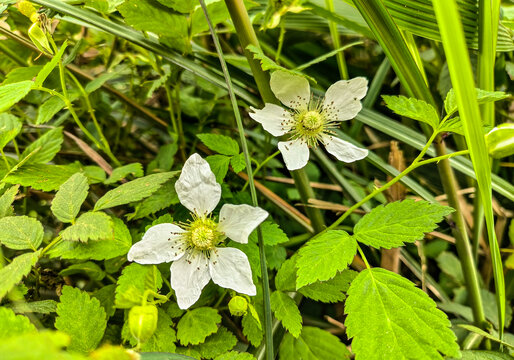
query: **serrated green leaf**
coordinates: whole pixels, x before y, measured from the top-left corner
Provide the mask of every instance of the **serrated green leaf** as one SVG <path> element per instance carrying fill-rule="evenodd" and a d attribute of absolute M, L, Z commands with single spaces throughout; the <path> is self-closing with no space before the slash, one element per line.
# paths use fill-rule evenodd
<path fill-rule="evenodd" d="M 114 238 L 114 232 L 112 218 L 103 212 L 88 212 L 81 215 L 74 224 L 63 230 L 60 234 L 64 240 L 71 241 L 79 241 L 84 243 L 91 240 L 96 241 L 112 241 Z"/>
<path fill-rule="evenodd" d="M 494 102 L 508 98 L 510 95 L 504 92 L 498 91 L 488 91 L 476 88 L 475 88 L 477 99 L 478 104 L 482 104 L 492 102 Z M 458 110 L 457 107 L 457 101 L 455 92 L 453 88 L 448 91 L 448 92 L 444 102 L 445 110 L 448 115 Z"/>
<path fill-rule="evenodd" d="M 84 358 L 78 355 L 74 355 L 64 352 L 63 348 L 69 344 L 70 340 L 69 336 L 61 332 L 47 330 L 47 331 L 25 333 L 8 339 L 8 340 L 0 342 L 0 354 L 2 354 L 2 360 L 39 360 L 43 359 L 84 360 Z"/>
<path fill-rule="evenodd" d="M 490 351 L 470 350 L 465 350 L 467 351 L 462 351 L 462 356 L 461 360 L 510 360 L 514 359 L 510 355 L 503 353 Z M 455 359 L 450 359 L 453 360 Z"/>
<path fill-rule="evenodd" d="M 10 337 L 22 334 L 29 332 L 35 332 L 36 330 L 35 326 L 32 324 L 28 318 L 22 315 L 17 315 L 10 309 L 4 307 L 0 307 L 0 341 Z"/>
<path fill-rule="evenodd" d="M 216 175 L 216 180 L 218 183 L 222 183 L 228 171 L 230 161 L 230 157 L 223 155 L 210 155 L 204 159 L 208 162 L 212 172 Z"/>
<path fill-rule="evenodd" d="M 57 317 L 55 323 L 55 328 L 68 334 L 71 338 L 71 342 L 67 349 L 79 352 L 86 353 L 92 350 L 96 349 L 102 338 L 107 324 L 105 312 L 96 298 L 90 298 L 88 294 L 70 286 L 65 286 L 62 290 L 62 294 L 60 297 L 60 302 L 57 306 Z"/>
<path fill-rule="evenodd" d="M 0 149 L 3 149 L 10 141 L 16 137 L 21 130 L 22 124 L 20 120 L 16 116 L 6 113 L 2 113 L 0 116 Z"/>
<path fill-rule="evenodd" d="M 512 349 L 514 349 L 514 345 L 508 343 L 503 341 L 483 330 L 475 326 L 467 324 L 459 324 L 458 326 L 469 331 L 482 336 L 486 338 L 506 346 Z"/>
<path fill-rule="evenodd" d="M 125 165 L 114 169 L 112 173 L 108 179 L 103 183 L 108 184 L 112 184 L 117 182 L 123 179 L 128 175 L 132 175 L 136 177 L 140 177 L 144 175 L 143 166 L 139 163 L 133 163 L 131 164 Z"/>
<path fill-rule="evenodd" d="M 36 121 L 36 125 L 44 124 L 51 120 L 58 112 L 64 108 L 66 104 L 60 97 L 52 96 L 41 105 L 38 110 L 38 115 Z M 74 98 L 70 96 L 70 101 L 75 100 Z"/>
<path fill-rule="evenodd" d="M 237 338 L 225 327 L 221 326 L 216 333 L 207 337 L 204 342 L 194 347 L 197 351 L 201 354 L 202 358 L 208 359 L 212 359 L 219 355 L 224 353 L 234 348 L 237 343 Z"/>
<path fill-rule="evenodd" d="M 64 41 L 59 50 L 52 58 L 49 62 L 47 62 L 38 74 L 34 82 L 34 86 L 37 87 L 42 86 L 44 82 L 59 62 L 61 59 L 67 46 L 67 41 Z"/>
<path fill-rule="evenodd" d="M 142 265 L 135 263 L 133 263 L 124 268 L 121 275 L 118 279 L 116 288 L 115 303 L 117 308 L 122 308 L 126 309 L 136 305 L 140 305 L 142 302 L 145 290 L 149 290 L 156 292 L 162 287 L 162 276 L 158 269 L 153 265 Z"/>
<path fill-rule="evenodd" d="M 40 300 L 42 301 L 24 302 L 15 302 L 10 304 L 9 307 L 16 313 L 33 313 L 48 314 L 56 311 L 57 302 L 53 300 Z"/>
<path fill-rule="evenodd" d="M 8 265 L 0 269 L 0 300 L 18 283 L 22 280 L 23 277 L 30 273 L 32 268 L 39 259 L 40 251 L 36 252 L 23 254 L 17 257 Z"/>
<path fill-rule="evenodd" d="M 30 249 L 36 251 L 43 239 L 43 226 L 37 219 L 26 216 L 9 216 L 0 219 L 0 239 L 0 243 L 9 248 L 17 250 Z"/>
<path fill-rule="evenodd" d="M 175 14 L 165 7 L 157 2 L 152 0 L 126 0 L 122 5 L 118 6 L 118 9 L 124 18 L 126 23 L 136 29 L 139 30 L 152 32 L 158 35 L 169 35 L 170 28 L 176 34 L 184 36 L 187 35 L 187 18 L 183 15 Z"/>
<path fill-rule="evenodd" d="M 51 257 L 60 257 L 64 259 L 91 260 L 99 260 L 110 259 L 127 254 L 132 244 L 132 239 L 129 231 L 125 224 L 119 219 L 112 217 L 114 234 L 114 239 L 106 241 L 89 241 L 88 243 L 84 243 L 72 241 L 62 241 L 49 250 L 47 254 Z"/>
<path fill-rule="evenodd" d="M 33 81 L 21 81 L 21 82 L 4 85 L 0 85 L 0 112 L 4 112 L 14 105 L 26 96 L 30 91 L 34 83 Z"/>
<path fill-rule="evenodd" d="M 36 154 L 32 154 L 25 164 L 45 164 L 52 160 L 59 151 L 60 151 L 63 140 L 62 127 L 58 127 L 51 130 L 47 132 L 29 145 L 23 152 L 20 157 L 20 161 L 24 159 L 30 154 L 34 151 L 37 150 Z"/>
<path fill-rule="evenodd" d="M 234 156 L 239 154 L 239 146 L 237 142 L 233 139 L 227 136 L 219 134 L 210 134 L 207 133 L 203 134 L 197 134 L 197 136 L 209 149 L 218 153 L 224 155 Z"/>
<path fill-rule="evenodd" d="M 354 236 L 357 241 L 376 248 L 384 248 L 388 249 L 401 246 L 405 243 L 409 243 L 423 239 L 425 233 L 433 231 L 444 216 L 448 215 L 454 211 L 452 208 L 425 201 L 416 201 L 409 199 L 378 206 L 369 213 L 364 216 L 354 227 Z"/>
<path fill-rule="evenodd" d="M 246 164 L 245 160 L 244 153 L 240 153 L 240 154 L 231 157 L 230 164 L 232 167 L 234 172 L 237 173 L 241 172 L 246 168 Z"/>
<path fill-rule="evenodd" d="M 244 353 L 235 351 L 231 351 L 229 352 L 224 354 L 218 355 L 220 356 L 215 357 L 215 360 L 254 360 L 256 359 L 253 355 L 249 353 Z"/>
<path fill-rule="evenodd" d="M 304 296 L 313 300 L 328 303 L 342 302 L 346 297 L 345 292 L 348 290 L 351 283 L 358 273 L 352 270 L 345 269 L 333 278 L 329 280 L 321 282 L 317 282 L 303 287 L 297 290 Z"/>
<path fill-rule="evenodd" d="M 19 184 L 22 186 L 29 187 L 46 192 L 57 190 L 69 177 L 79 171 L 78 165 L 53 165 L 31 164 L 29 165 L 24 165 L 11 174 L 6 177 L 4 181 L 11 184 Z"/>
<path fill-rule="evenodd" d="M 73 222 L 78 214 L 83 203 L 87 196 L 89 187 L 87 178 L 81 173 L 76 173 L 69 178 L 66 182 L 61 185 L 52 202 L 51 206 L 51 210 L 55 217 L 62 222 L 66 223 Z"/>
<path fill-rule="evenodd" d="M 15 185 L 10 188 L 4 192 L 0 198 L 0 218 L 7 216 L 12 215 L 13 210 L 12 208 L 12 204 L 19 189 L 19 185 Z"/>
<path fill-rule="evenodd" d="M 151 173 L 158 169 L 161 171 L 170 171 L 174 163 L 174 157 L 177 151 L 178 151 L 178 147 L 177 142 L 173 142 L 160 147 L 159 151 L 154 160 L 151 161 L 147 168 L 147 173 Z"/>
<path fill-rule="evenodd" d="M 218 325 L 221 321 L 221 316 L 219 315 L 217 310 L 209 307 L 201 307 L 192 310 L 188 310 L 184 316 L 180 320 L 177 325 L 177 337 L 181 344 L 185 346 L 190 344 L 195 345 L 203 342 L 210 335 L 218 331 Z"/>
<path fill-rule="evenodd" d="M 357 250 L 357 243 L 349 234 L 344 231 L 338 230 L 333 230 L 322 234 L 321 236 L 310 241 L 303 247 L 299 250 L 296 264 L 297 270 L 297 274 L 296 287 L 299 288 L 317 281 L 324 281 L 332 278 L 340 271 L 344 270 L 353 259 Z"/>
<path fill-rule="evenodd" d="M 286 249 L 284 247 L 280 246 L 265 246 L 266 260 L 268 264 L 268 268 L 271 270 L 278 270 L 286 259 L 287 255 Z"/>
<path fill-rule="evenodd" d="M 111 190 L 98 200 L 95 206 L 94 210 L 100 210 L 138 201 L 143 199 L 151 195 L 160 188 L 162 184 L 166 182 L 178 174 L 177 170 L 172 172 L 168 172 L 150 175 L 140 178 L 134 180 L 119 186 L 115 189 Z"/>
<path fill-rule="evenodd" d="M 76 274 L 84 274 L 88 276 L 91 280 L 101 281 L 105 277 L 105 273 L 100 267 L 100 266 L 93 262 L 87 260 L 87 262 L 75 264 L 71 265 L 65 269 L 60 271 L 59 274 L 61 276 L 68 276 Z"/>
<path fill-rule="evenodd" d="M 147 216 L 163 209 L 167 208 L 172 205 L 179 203 L 178 196 L 175 189 L 175 181 L 172 180 L 167 182 L 159 189 L 149 197 L 145 199 L 139 203 L 135 206 L 135 212 L 127 215 L 127 220 L 139 219 Z"/>
<path fill-rule="evenodd" d="M 110 284 L 100 288 L 91 295 L 99 300 L 101 305 L 104 309 L 106 313 L 107 318 L 113 316 L 116 310 L 115 305 L 115 294 L 116 284 Z"/>
<path fill-rule="evenodd" d="M 256 347 L 260 345 L 262 341 L 263 337 L 263 333 L 262 326 L 259 316 L 255 308 L 252 304 L 248 304 L 248 309 L 247 313 L 243 315 L 242 321 L 243 333 L 253 346 Z"/>
<path fill-rule="evenodd" d="M 276 275 L 275 280 L 275 285 L 277 290 L 288 292 L 296 291 L 296 280 L 297 276 L 296 265 L 296 260 L 298 256 L 296 253 L 291 258 L 287 259 L 281 266 Z"/>
<path fill-rule="evenodd" d="M 433 129 L 437 129 L 440 120 L 436 109 L 425 101 L 414 98 L 408 98 L 404 96 L 392 96 L 382 95 L 387 107 L 399 115 L 423 122 L 429 124 Z"/>
<path fill-rule="evenodd" d="M 296 339 L 290 334 L 286 334 L 283 339 L 279 349 L 280 360 L 290 360 L 305 359 L 314 360 L 337 359 L 350 359 L 350 354 L 345 345 L 335 336 L 321 329 L 308 326 L 304 326 L 301 335 Z"/>
<path fill-rule="evenodd" d="M 462 135 L 464 134 L 464 131 L 462 127 L 462 123 L 460 117 L 456 116 L 452 118 L 447 120 L 442 124 L 438 130 L 440 132 L 451 132 L 456 133 Z"/>
<path fill-rule="evenodd" d="M 192 12 L 197 4 L 194 0 L 157 0 L 158 2 L 167 7 L 169 7 L 179 12 L 186 13 Z"/>
<path fill-rule="evenodd" d="M 2 83 L 2 85 L 12 84 L 14 83 L 18 83 L 22 81 L 31 80 L 36 77 L 39 72 L 43 69 L 43 65 L 33 65 L 29 66 L 19 67 L 12 70 L 6 75 L 5 79 Z"/>
<path fill-rule="evenodd" d="M 264 221 L 260 226 L 261 231 L 263 236 L 263 241 L 265 245 L 270 246 L 274 246 L 289 241 L 288 237 L 278 225 L 270 221 Z M 257 231 L 255 230 L 250 234 L 249 241 L 257 243 Z"/>
<path fill-rule="evenodd" d="M 283 325 L 287 330 L 291 334 L 296 338 L 300 335 L 302 328 L 302 317 L 298 308 L 294 300 L 286 294 L 280 291 L 276 291 L 272 293 L 270 301 L 271 301 L 271 308 L 274 313 L 276 318 L 281 321 Z"/>
<path fill-rule="evenodd" d="M 442 355 L 460 357 L 459 348 L 455 336 L 449 327 L 450 322 L 444 313 L 437 309 L 433 300 L 425 293 L 408 280 L 392 272 L 378 268 L 363 270 L 353 281 L 350 287 L 345 305 L 347 333 L 349 338 L 353 338 L 352 349 L 356 356 L 356 360 L 364 359 L 369 360 L 406 358 L 427 359 L 443 359 Z"/>

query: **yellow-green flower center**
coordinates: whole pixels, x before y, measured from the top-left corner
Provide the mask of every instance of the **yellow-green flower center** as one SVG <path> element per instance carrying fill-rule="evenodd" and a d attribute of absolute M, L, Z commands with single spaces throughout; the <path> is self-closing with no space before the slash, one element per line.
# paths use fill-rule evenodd
<path fill-rule="evenodd" d="M 189 246 L 196 249 L 202 251 L 210 250 L 214 249 L 217 244 L 222 240 L 222 234 L 217 229 L 217 223 L 210 218 L 199 217 L 195 219 L 189 224 L 188 229 L 186 236 L 188 240 Z"/>
<path fill-rule="evenodd" d="M 298 122 L 306 131 L 313 132 L 317 132 L 322 130 L 324 122 L 324 118 L 319 112 L 315 111 L 308 111 L 298 116 Z"/>

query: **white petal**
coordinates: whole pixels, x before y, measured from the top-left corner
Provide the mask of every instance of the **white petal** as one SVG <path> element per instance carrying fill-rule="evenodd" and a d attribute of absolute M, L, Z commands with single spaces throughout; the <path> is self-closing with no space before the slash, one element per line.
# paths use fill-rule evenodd
<path fill-rule="evenodd" d="M 194 253 L 188 253 L 180 259 L 172 263 L 170 270 L 171 274 L 170 283 L 176 295 L 178 304 L 181 309 L 187 309 L 197 301 L 201 295 L 201 291 L 210 280 L 208 259 L 202 252 L 196 252 Z"/>
<path fill-rule="evenodd" d="M 307 163 L 309 159 L 309 150 L 307 144 L 300 139 L 296 140 L 283 142 L 278 142 L 278 147 L 282 155 L 288 170 L 296 170 L 304 167 Z"/>
<path fill-rule="evenodd" d="M 209 261 L 209 269 L 213 282 L 222 287 L 231 289 L 244 294 L 252 296 L 256 295 L 256 288 L 252 280 L 252 274 L 250 265 L 246 254 L 240 250 L 235 248 L 216 248 L 211 254 Z"/>
<path fill-rule="evenodd" d="M 333 136 L 324 135 L 322 140 L 324 144 L 327 151 L 331 154 L 335 156 L 339 160 L 348 163 L 363 159 L 368 155 L 368 150 L 366 149 L 359 148 L 348 142 Z"/>
<path fill-rule="evenodd" d="M 294 75 L 284 71 L 276 71 L 271 74 L 270 85 L 273 92 L 278 99 L 285 105 L 293 109 L 306 109 L 309 103 L 310 97 L 311 96 L 309 83 L 307 79 L 303 77 Z"/>
<path fill-rule="evenodd" d="M 229 238 L 234 241 L 241 243 L 248 243 L 248 237 L 257 226 L 268 217 L 268 212 L 258 207 L 254 207 L 246 204 L 239 205 L 225 204 L 221 209 L 219 217 L 220 218 L 218 230 L 224 233 Z"/>
<path fill-rule="evenodd" d="M 266 103 L 264 108 L 260 110 L 255 108 L 251 107 L 252 112 L 248 113 L 250 117 L 261 124 L 265 130 L 274 136 L 281 136 L 290 131 L 292 124 L 294 120 L 290 112 L 280 106 L 273 104 Z"/>
<path fill-rule="evenodd" d="M 182 235 L 185 231 L 176 225 L 168 223 L 154 225 L 144 234 L 142 240 L 134 244 L 129 251 L 127 257 L 129 261 L 133 261 L 142 264 L 157 264 L 174 261 L 180 258 L 184 253 L 186 246 Z"/>
<path fill-rule="evenodd" d="M 362 77 L 358 77 L 350 80 L 341 80 L 330 86 L 325 95 L 325 98 L 323 102 L 323 110 L 329 119 L 335 121 L 342 121 L 352 119 L 359 113 L 362 108 L 362 105 L 360 101 L 366 94 L 368 80 Z"/>
<path fill-rule="evenodd" d="M 181 174 L 175 185 L 175 188 L 181 204 L 197 215 L 205 215 L 211 213 L 219 202 L 221 195 L 221 186 L 216 181 L 215 175 L 211 170 L 209 164 L 199 154 L 192 154 L 186 161 L 182 169 Z"/>

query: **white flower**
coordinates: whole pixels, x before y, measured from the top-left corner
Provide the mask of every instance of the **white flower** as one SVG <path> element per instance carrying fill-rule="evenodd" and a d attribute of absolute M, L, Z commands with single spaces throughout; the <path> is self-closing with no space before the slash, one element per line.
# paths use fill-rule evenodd
<path fill-rule="evenodd" d="M 198 300 L 204 287 L 210 280 L 222 287 L 252 296 L 256 295 L 256 289 L 253 283 L 251 269 L 247 256 L 240 249 L 225 247 L 217 247 L 227 237 L 239 243 L 247 243 L 249 234 L 269 215 L 266 211 L 258 207 L 226 204 L 221 208 L 218 223 L 210 214 L 219 202 L 221 195 L 221 186 L 217 183 L 208 163 L 197 154 L 193 154 L 185 163 L 180 176 L 175 186 L 180 202 L 192 212 L 192 220 L 186 224 L 177 225 L 168 223 L 152 226 L 144 235 L 142 240 L 132 246 L 128 254 L 128 260 L 143 264 L 157 264 L 171 261 L 171 286 L 175 292 L 180 309 L 187 309 Z"/>
<path fill-rule="evenodd" d="M 270 82 L 271 88 L 276 97 L 290 109 L 267 103 L 263 109 L 259 110 L 252 107 L 250 117 L 260 123 L 266 131 L 275 136 L 289 135 L 289 140 L 279 142 L 278 147 L 289 170 L 296 170 L 302 168 L 307 164 L 309 157 L 309 147 L 316 147 L 320 141 L 329 153 L 333 155 L 340 161 L 351 162 L 365 158 L 369 151 L 359 148 L 348 142 L 333 136 L 333 129 L 339 126 L 339 122 L 354 118 L 362 108 L 360 101 L 367 93 L 367 79 L 360 77 L 349 80 L 340 80 L 329 87 L 322 101 L 313 99 L 307 79 L 282 71 L 276 71 L 272 73 Z"/>

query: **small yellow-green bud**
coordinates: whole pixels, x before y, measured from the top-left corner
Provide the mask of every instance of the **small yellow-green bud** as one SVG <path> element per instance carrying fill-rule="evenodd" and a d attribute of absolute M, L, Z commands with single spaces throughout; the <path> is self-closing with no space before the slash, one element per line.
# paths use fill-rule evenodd
<path fill-rule="evenodd" d="M 156 306 L 152 305 L 148 305 L 144 306 L 135 306 L 130 309 L 129 314 L 128 320 L 129 324 L 129 329 L 132 336 L 142 343 L 146 342 L 153 334 L 156 330 L 158 318 L 158 311 Z"/>
<path fill-rule="evenodd" d="M 244 297 L 238 296 L 233 296 L 228 305 L 230 313 L 234 316 L 241 316 L 247 313 L 248 305 L 247 301 Z"/>
<path fill-rule="evenodd" d="M 494 158 L 500 158 L 508 156 L 514 154 L 514 123 L 506 123 L 498 126 L 491 130 L 486 136 L 486 141 L 488 148 L 489 154 Z"/>

